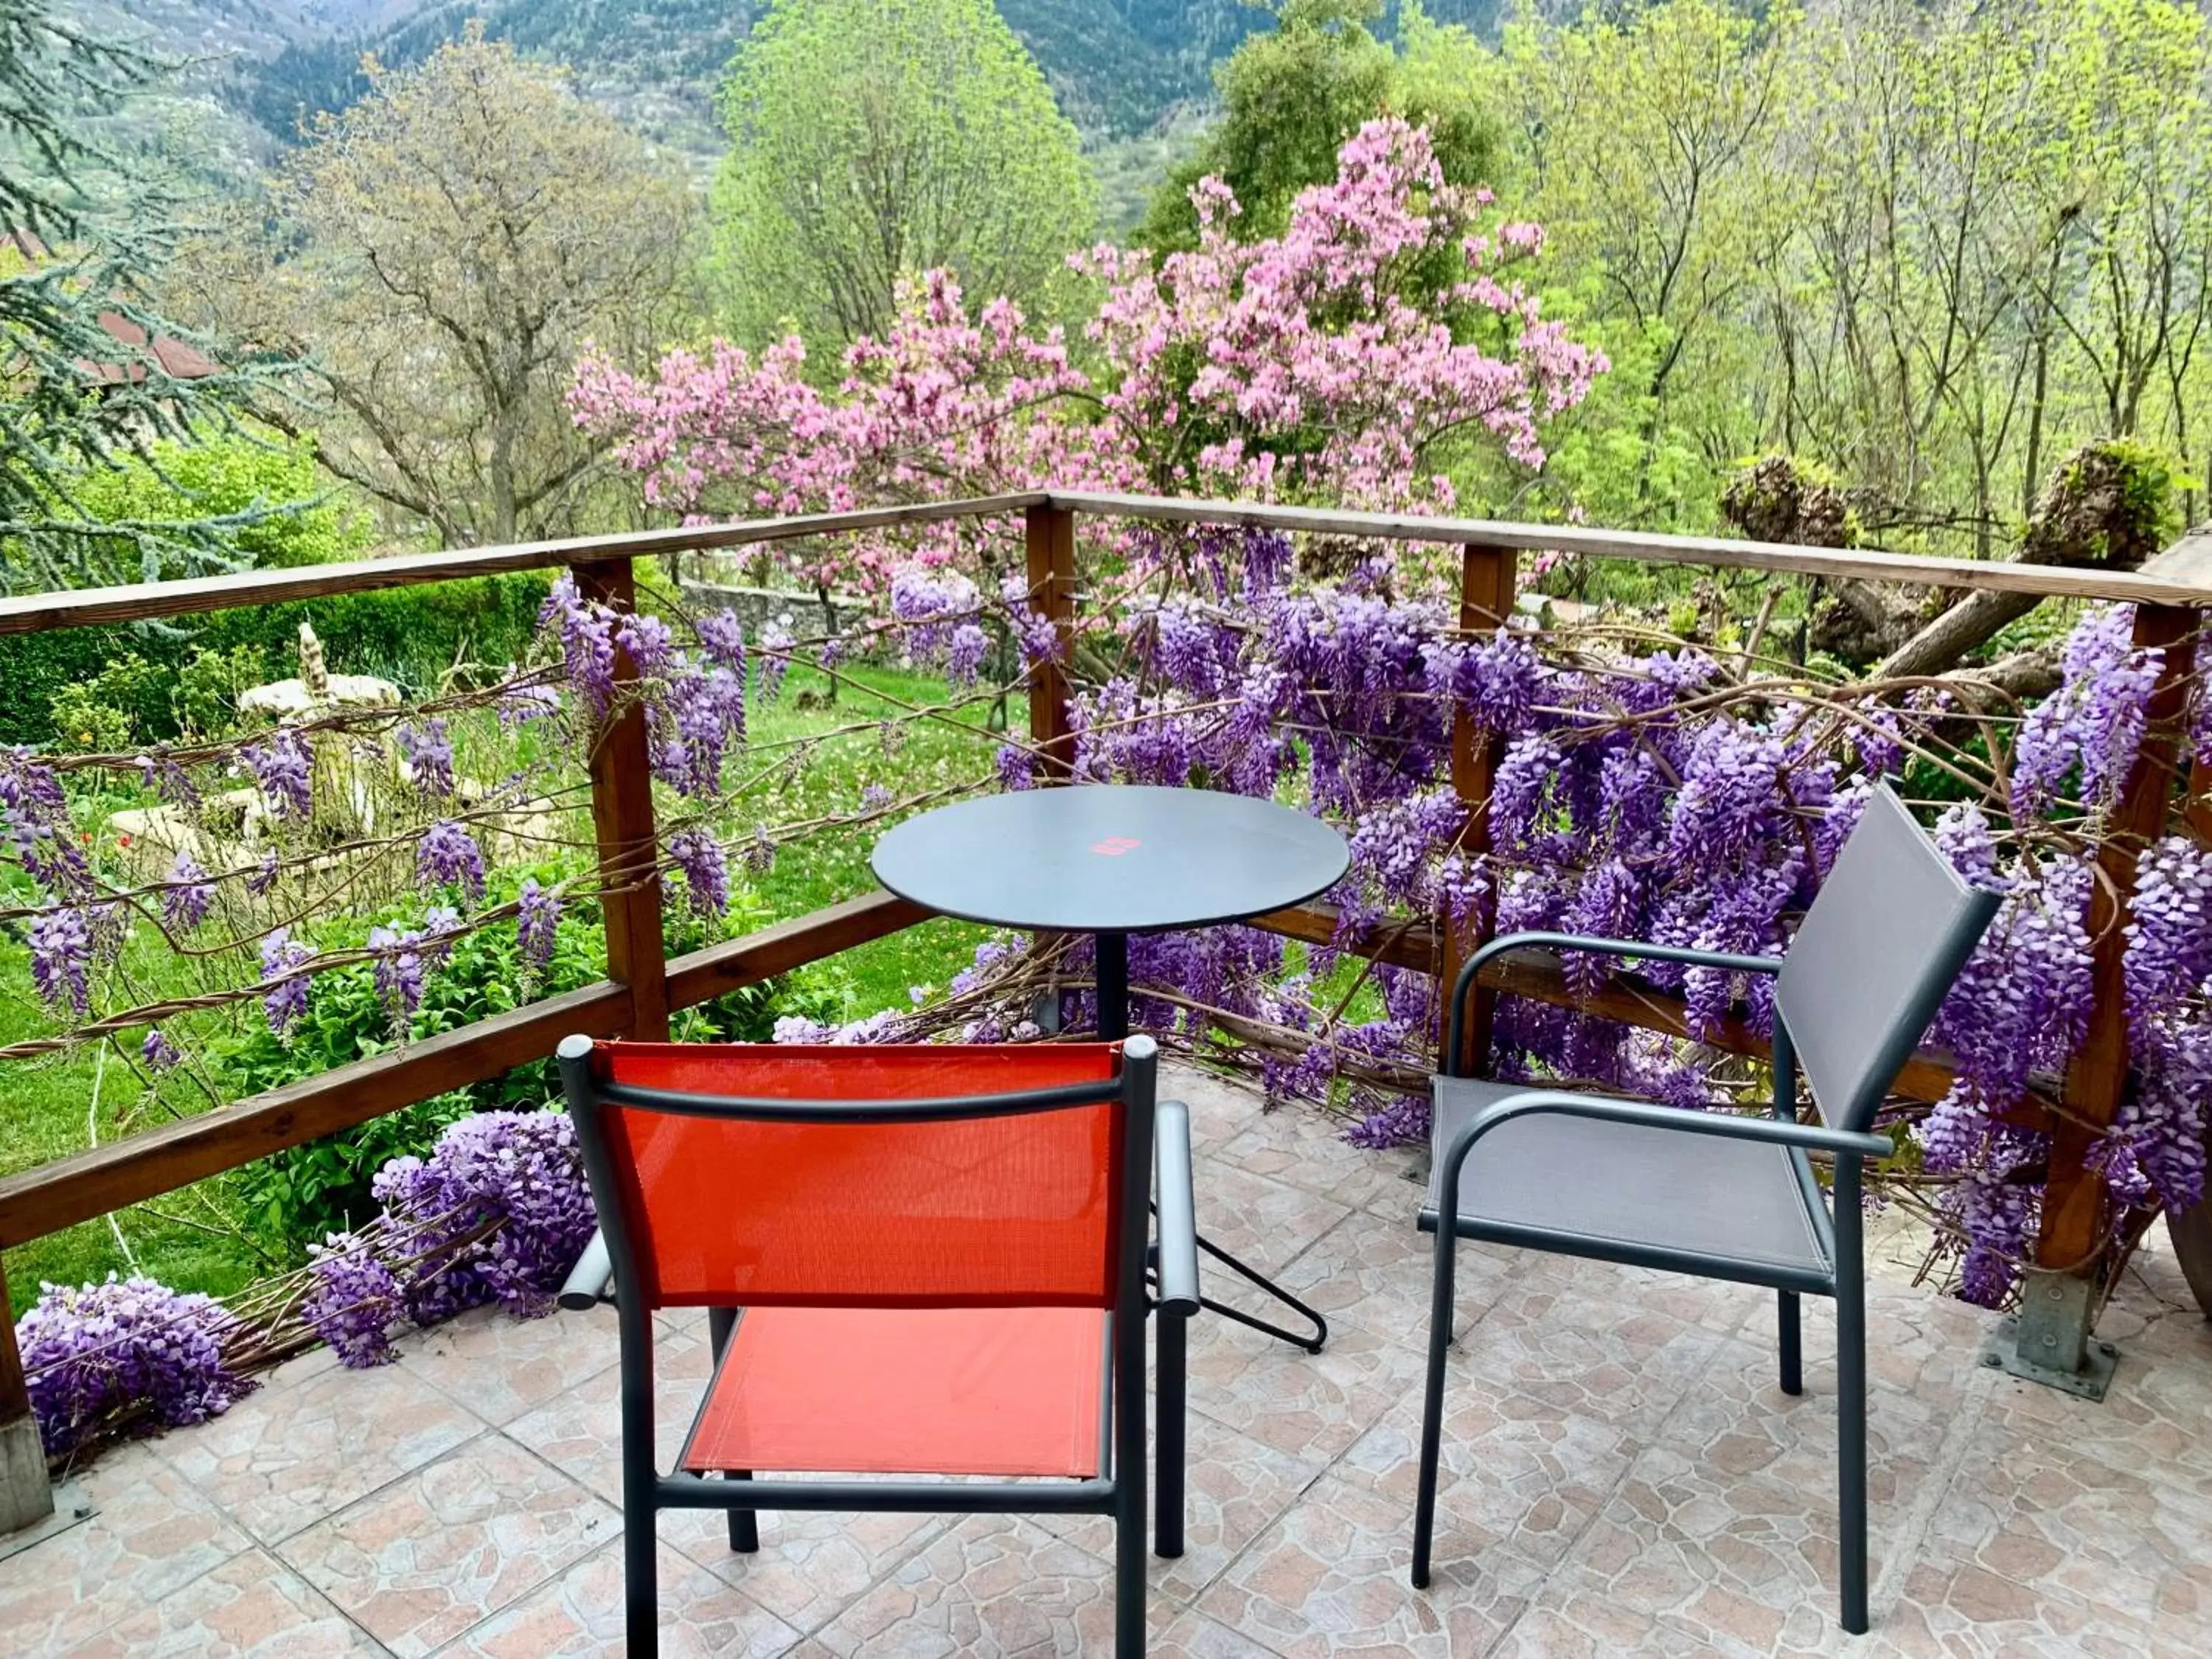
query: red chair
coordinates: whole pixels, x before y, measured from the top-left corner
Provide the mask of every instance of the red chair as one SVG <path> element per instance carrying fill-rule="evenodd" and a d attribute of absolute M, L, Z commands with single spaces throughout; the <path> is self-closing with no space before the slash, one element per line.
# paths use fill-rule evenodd
<path fill-rule="evenodd" d="M 557 1051 L 602 1230 L 562 1300 L 593 1302 L 611 1268 L 620 1333 L 628 1651 L 636 1659 L 658 1652 L 654 1520 L 662 1508 L 726 1510 L 733 1550 L 757 1549 L 757 1510 L 1103 1513 L 1116 1522 L 1116 1659 L 1145 1651 L 1143 1321 L 1147 1305 L 1147 1197 L 1156 1159 L 1159 1191 L 1158 1304 L 1164 1316 L 1186 1317 L 1198 1304 L 1187 1113 L 1179 1103 L 1154 1103 L 1154 1043 L 814 1047 L 596 1042 L 579 1036 Z M 653 1312 L 670 1306 L 708 1308 L 717 1367 L 672 1477 L 653 1464 Z M 763 1473 L 825 1472 L 890 1480 L 763 1480 Z M 1180 1452 L 1160 1473 L 1181 1514 Z M 996 1477 L 954 1484 L 896 1480 L 921 1474 Z"/>

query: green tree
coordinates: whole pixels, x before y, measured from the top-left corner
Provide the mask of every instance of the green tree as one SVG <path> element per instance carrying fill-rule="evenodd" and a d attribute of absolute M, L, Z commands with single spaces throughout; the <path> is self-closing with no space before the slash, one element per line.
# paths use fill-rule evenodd
<path fill-rule="evenodd" d="M 148 292 L 177 238 L 177 204 L 161 179 L 121 167 L 90 137 L 88 123 L 161 78 L 167 66 L 49 15 L 43 0 L 0 0 L 0 591 L 9 592 L 225 571 L 248 561 L 231 534 L 264 509 L 229 516 L 173 490 L 156 511 L 116 514 L 88 499 L 118 467 L 152 465 L 156 446 L 224 427 L 252 373 L 222 368 L 191 345 L 185 331 L 156 312 Z M 87 535 L 86 526 L 104 518 L 102 534 Z"/>
<path fill-rule="evenodd" d="M 1198 222 L 1188 192 L 1201 177 L 1219 177 L 1233 190 L 1242 208 L 1237 234 L 1250 240 L 1281 234 L 1298 191 L 1334 179 L 1340 147 L 1366 121 L 1388 113 L 1427 127 L 1448 182 L 1463 186 L 1490 183 L 1500 156 L 1498 129 L 1479 93 L 1480 48 L 1467 29 L 1439 26 L 1413 0 L 1402 9 L 1396 51 L 1366 27 L 1382 14 L 1382 0 L 1280 0 L 1274 31 L 1249 36 L 1215 72 L 1223 115 L 1195 154 L 1176 166 L 1156 195 L 1138 240 L 1162 252 L 1195 246 Z"/>
<path fill-rule="evenodd" d="M 714 189 L 714 267 L 723 323 L 739 339 L 760 343 L 793 326 L 812 343 L 836 347 L 887 330 L 901 276 L 934 267 L 951 269 L 967 291 L 1049 312 L 1072 288 L 1064 258 L 1095 233 L 1097 197 L 1074 129 L 1058 112 L 1042 74 L 987 0 L 778 0 L 733 59 L 722 106 L 732 146 Z"/>
<path fill-rule="evenodd" d="M 1781 109 L 1779 46 L 1796 21 L 1788 5 L 1766 7 L 1763 21 L 1725 0 L 1675 0 L 1617 13 L 1597 8 L 1569 29 L 1541 24 L 1528 7 L 1504 31 L 1495 70 L 1520 153 L 1521 208 L 1542 224 L 1562 264 L 1590 273 L 1601 314 L 1628 325 L 1641 349 L 1622 354 L 1641 371 L 1638 518 L 1665 523 L 1702 516 L 1706 502 L 1660 497 L 1658 459 L 1686 446 L 1704 453 L 1711 468 L 1747 449 L 1753 434 L 1741 357 L 1755 354 L 1737 323 L 1747 315 L 1757 262 L 1770 248 L 1766 174 Z"/>
<path fill-rule="evenodd" d="M 242 217 L 228 236 L 201 244 L 191 260 L 198 301 L 228 336 L 259 342 L 304 363 L 325 397 L 319 407 L 271 403 L 260 411 L 273 426 L 312 445 L 318 461 L 410 527 L 421 526 L 450 546 L 564 533 L 579 527 L 605 457 L 577 432 L 562 398 L 574 362 L 588 341 L 632 362 L 655 349 L 681 308 L 690 259 L 691 200 L 684 183 L 643 141 L 573 93 L 563 70 L 527 62 L 474 27 L 414 69 L 397 72 L 370 64 L 370 94 L 340 116 L 323 118 L 273 183 L 265 225 Z"/>

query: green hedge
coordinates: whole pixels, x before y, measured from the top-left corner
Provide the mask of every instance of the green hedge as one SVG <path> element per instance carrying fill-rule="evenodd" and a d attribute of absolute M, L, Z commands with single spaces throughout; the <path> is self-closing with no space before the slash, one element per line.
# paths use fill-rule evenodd
<path fill-rule="evenodd" d="M 0 744 L 46 744 L 55 737 L 49 706 L 58 690 L 93 678 L 111 660 L 132 652 L 155 666 L 175 666 L 201 647 L 228 651 L 246 644 L 263 647 L 272 678 L 295 675 L 297 630 L 302 618 L 312 621 L 332 672 L 374 674 L 393 680 L 412 696 L 430 690 L 460 653 L 494 665 L 520 659 L 528 645 L 550 573 L 528 572 L 464 581 L 345 595 L 308 602 L 230 610 L 172 626 L 89 628 L 0 637 Z M 168 699 L 173 676 L 151 676 L 138 706 L 129 710 L 141 735 L 155 739 L 174 733 Z"/>

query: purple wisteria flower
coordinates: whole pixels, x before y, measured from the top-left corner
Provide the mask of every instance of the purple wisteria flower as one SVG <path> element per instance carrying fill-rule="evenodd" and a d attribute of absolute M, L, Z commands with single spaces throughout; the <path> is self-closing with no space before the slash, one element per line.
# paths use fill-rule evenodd
<path fill-rule="evenodd" d="M 388 1163 L 372 1182 L 372 1192 L 391 1222 L 416 1229 L 416 1245 L 428 1258 L 405 1290 L 409 1314 L 425 1325 L 466 1308 L 496 1300 L 511 1311 L 526 1316 L 550 1311 L 551 1299 L 596 1229 L 596 1218 L 572 1123 L 564 1112 L 478 1112 L 447 1127 L 428 1160 L 406 1156 Z M 473 1237 L 488 1225 L 495 1229 L 488 1237 Z"/>
<path fill-rule="evenodd" d="M 459 887 L 472 902 L 482 899 L 486 885 L 486 871 L 481 848 L 465 827 L 451 819 L 434 822 L 424 833 L 417 847 L 416 879 L 426 885 Z"/>
<path fill-rule="evenodd" d="M 994 755 L 994 770 L 1002 787 L 1010 791 L 1024 790 L 1034 787 L 1034 764 L 1032 754 L 1026 747 L 1012 743 L 1000 745 Z"/>
<path fill-rule="evenodd" d="M 971 622 L 961 623 L 952 630 L 946 643 L 945 670 L 948 682 L 956 688 L 973 685 L 978 678 L 989 649 L 989 637 L 981 627 Z"/>
<path fill-rule="evenodd" d="M 215 899 L 215 886 L 209 874 L 188 852 L 179 851 L 173 865 L 168 884 L 162 891 L 161 902 L 164 921 L 173 931 L 187 932 L 198 927 L 208 915 Z"/>
<path fill-rule="evenodd" d="M 746 651 L 743 626 L 732 611 L 726 608 L 714 615 L 699 619 L 696 629 L 701 647 L 712 661 L 734 673 L 742 684 L 746 671 Z"/>
<path fill-rule="evenodd" d="M 23 748 L 0 748 L 0 832 L 28 877 L 58 899 L 79 900 L 90 897 L 98 886 L 72 823 L 67 797 L 53 771 Z"/>
<path fill-rule="evenodd" d="M 2127 780 L 2145 731 L 2147 705 L 2162 663 L 2162 652 L 2132 648 L 2133 606 L 2100 605 L 2085 612 L 2067 641 L 2062 657 L 2062 684 L 2024 719 L 2015 740 L 2011 775 L 2014 810 L 2024 815 L 2040 815 L 2053 809 L 2066 776 L 2077 771 L 2081 799 L 2093 809 L 2109 805 Z"/>
<path fill-rule="evenodd" d="M 723 847 L 709 829 L 696 828 L 683 830 L 670 837 L 665 848 L 673 865 L 682 875 L 693 913 L 708 920 L 726 914 L 729 902 L 728 875 Z"/>
<path fill-rule="evenodd" d="M 532 972 L 542 972 L 550 959 L 555 946 L 562 906 L 559 891 L 544 889 L 534 877 L 523 881 L 518 896 L 517 939 L 521 959 Z"/>
<path fill-rule="evenodd" d="M 604 605 L 584 599 L 571 573 L 563 572 L 553 583 L 538 618 L 540 633 L 551 635 L 558 641 L 567 678 L 581 693 L 596 715 L 604 716 L 615 699 L 615 613 Z"/>
<path fill-rule="evenodd" d="M 40 913 L 30 923 L 27 936 L 33 981 L 40 996 L 55 1010 L 71 1012 L 82 1018 L 90 1012 L 88 974 L 94 945 L 85 911 L 73 907 L 56 907 Z"/>
<path fill-rule="evenodd" d="M 672 642 L 669 629 L 659 617 L 630 612 L 622 616 L 614 633 L 617 644 L 628 653 L 635 673 L 641 678 L 656 678 L 668 667 L 672 658 Z"/>
<path fill-rule="evenodd" d="M 1001 597 L 1009 614 L 1015 636 L 1026 662 L 1032 666 L 1060 660 L 1065 652 L 1060 632 L 1050 618 L 1030 605 L 1028 582 L 1020 574 L 1008 574 L 1001 580 Z"/>
<path fill-rule="evenodd" d="M 295 1021 L 307 1012 L 310 1000 L 310 978 L 297 969 L 314 955 L 307 946 L 291 939 L 289 927 L 277 927 L 264 939 L 260 945 L 261 980 L 270 987 L 263 994 L 264 1014 L 271 1032 L 282 1039 Z"/>
<path fill-rule="evenodd" d="M 142 1044 L 141 1054 L 143 1061 L 153 1073 L 160 1073 L 172 1070 L 183 1061 L 184 1055 L 158 1027 L 149 1029 Z"/>
<path fill-rule="evenodd" d="M 248 895 L 258 897 L 264 896 L 274 888 L 281 873 L 281 862 L 276 848 L 265 849 L 255 868 L 245 879 L 244 885 Z"/>
<path fill-rule="evenodd" d="M 758 641 L 757 691 L 763 703 L 773 703 L 778 699 L 790 665 L 790 653 L 794 642 L 787 618 L 778 618 L 763 627 Z"/>
<path fill-rule="evenodd" d="M 553 686 L 536 682 L 507 687 L 500 694 L 496 706 L 497 719 L 502 728 L 512 729 L 557 714 L 562 707 L 560 694 Z"/>
<path fill-rule="evenodd" d="M 431 907 L 421 928 L 406 930 L 395 926 L 378 926 L 371 928 L 367 943 L 372 956 L 372 980 L 378 994 L 391 1012 L 395 1034 L 404 1041 L 410 1032 L 411 1017 L 426 994 L 428 973 L 441 963 L 450 948 L 450 935 L 458 930 L 459 918 L 449 907 Z"/>
<path fill-rule="evenodd" d="M 389 1364 L 400 1357 L 390 1340 L 390 1329 L 408 1314 L 401 1284 L 369 1243 L 352 1233 L 333 1233 L 320 1245 L 310 1247 L 309 1285 L 301 1306 L 301 1316 L 348 1368 L 366 1369 Z"/>
<path fill-rule="evenodd" d="M 243 744 L 239 754 L 252 770 L 268 809 L 277 817 L 305 821 L 313 815 L 313 765 L 311 750 L 301 734 L 290 728 L 280 728 L 263 741 Z"/>
<path fill-rule="evenodd" d="M 766 824 L 757 825 L 752 837 L 744 848 L 744 860 L 749 871 L 757 876 L 764 876 L 773 872 L 776 859 L 776 845 Z"/>
<path fill-rule="evenodd" d="M 2212 970 L 2212 854 L 2186 837 L 2169 836 L 2154 842 L 2140 860 L 2126 936 L 2129 942 L 2124 962 L 2125 998 L 2131 1030 L 2140 1042 L 2157 1016 L 2172 1011 L 2201 990 Z"/>
<path fill-rule="evenodd" d="M 16 1336 L 33 1414 L 47 1455 L 64 1455 L 119 1425 L 138 1429 L 191 1425 L 219 1415 L 257 1385 L 233 1370 L 224 1356 L 224 1344 L 240 1332 L 239 1322 L 226 1310 L 204 1295 L 185 1295 L 140 1276 L 120 1281 L 112 1274 L 105 1283 L 74 1288 L 44 1284 L 40 1298 L 16 1324 Z"/>
<path fill-rule="evenodd" d="M 684 664 L 668 683 L 653 726 L 652 762 L 656 775 L 679 793 L 696 799 L 720 793 L 726 749 L 744 744 L 748 727 L 743 673 L 717 665 L 700 672 Z"/>
<path fill-rule="evenodd" d="M 165 803 L 196 812 L 202 805 L 202 793 L 191 774 L 165 749 L 136 757 L 143 787 L 159 794 Z"/>
<path fill-rule="evenodd" d="M 433 716 L 418 725 L 404 723 L 396 732 L 395 741 L 407 763 L 410 782 L 417 791 L 430 800 L 442 800 L 454 793 L 453 751 L 446 720 Z"/>

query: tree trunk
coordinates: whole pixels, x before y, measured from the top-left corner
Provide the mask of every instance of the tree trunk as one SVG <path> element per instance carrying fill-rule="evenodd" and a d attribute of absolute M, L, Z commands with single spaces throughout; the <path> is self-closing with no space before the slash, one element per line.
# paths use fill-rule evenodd
<path fill-rule="evenodd" d="M 1946 672 L 2009 623 L 2033 611 L 2041 601 L 2039 596 L 2004 592 L 1979 591 L 1934 618 L 1883 659 L 1871 674 L 1876 679 L 1936 675 Z"/>

